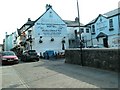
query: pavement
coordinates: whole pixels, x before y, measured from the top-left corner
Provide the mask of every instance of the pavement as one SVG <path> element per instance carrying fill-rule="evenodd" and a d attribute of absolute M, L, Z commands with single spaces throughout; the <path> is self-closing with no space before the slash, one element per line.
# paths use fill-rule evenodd
<path fill-rule="evenodd" d="M 0 76 L 2 76 L 2 80 L 1 78 L 2 82 L 2 88 L 17 88 L 15 87 L 20 88 L 27 88 L 27 85 L 25 85 L 23 80 L 19 77 L 18 73 L 16 72 L 12 66 L 5 66 L 3 67 L 2 68 L 2 73 L 0 73 Z"/>
<path fill-rule="evenodd" d="M 110 71 L 102 70 L 94 68 L 77 65 L 69 64 L 64 63 L 64 60 L 42 60 L 42 59 L 38 62 L 22 63 L 10 66 L 6 66 L 0 67 L 0 69 L 2 68 L 2 76 L 2 88 L 118 88 L 118 73 Z"/>

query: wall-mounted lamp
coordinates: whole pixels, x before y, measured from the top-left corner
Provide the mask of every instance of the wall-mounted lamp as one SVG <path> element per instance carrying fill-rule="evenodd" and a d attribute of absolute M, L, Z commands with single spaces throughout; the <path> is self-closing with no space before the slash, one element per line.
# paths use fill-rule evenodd
<path fill-rule="evenodd" d="M 44 42 L 41 40 L 42 36 L 40 36 L 39 44 L 40 43 Z"/>
<path fill-rule="evenodd" d="M 54 41 L 54 38 L 51 37 L 51 41 Z"/>

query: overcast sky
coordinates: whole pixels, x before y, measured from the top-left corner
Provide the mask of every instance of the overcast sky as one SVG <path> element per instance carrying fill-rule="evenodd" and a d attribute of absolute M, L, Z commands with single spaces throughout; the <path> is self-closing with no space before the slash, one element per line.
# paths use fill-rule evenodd
<path fill-rule="evenodd" d="M 24 23 L 26 23 L 28 18 L 31 18 L 31 20 L 35 20 L 45 12 L 45 5 L 47 4 L 51 4 L 53 9 L 54 9 L 57 14 L 64 20 L 74 20 L 77 15 L 77 0 L 0 0 L 0 44 L 2 43 L 3 39 L 5 36 L 5 32 L 9 32 L 7 33 L 10 34 L 15 31 L 16 31 L 16 29 L 21 27 Z M 118 8 L 118 3 L 120 0 L 78 0 L 79 4 L 80 20 L 81 23 L 86 24 L 90 21 L 95 18 L 100 14 L 103 14 L 107 12 L 115 9 Z"/>

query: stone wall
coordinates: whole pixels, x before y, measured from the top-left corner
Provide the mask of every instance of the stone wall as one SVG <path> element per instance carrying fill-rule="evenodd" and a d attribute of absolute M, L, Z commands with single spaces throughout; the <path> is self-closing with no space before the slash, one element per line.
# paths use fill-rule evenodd
<path fill-rule="evenodd" d="M 116 71 L 118 71 L 119 66 L 119 62 L 118 62 L 120 54 L 119 52 L 118 54 L 118 49 L 109 49 L 107 48 L 103 49 L 97 48 L 99 49 L 95 48 L 93 48 L 88 49 L 82 49 L 82 55 L 83 65 L 86 66 L 97 68 L 109 70 Z M 65 51 L 65 63 L 68 63 L 81 65 L 81 53 L 80 49 L 68 49 L 66 50 Z"/>

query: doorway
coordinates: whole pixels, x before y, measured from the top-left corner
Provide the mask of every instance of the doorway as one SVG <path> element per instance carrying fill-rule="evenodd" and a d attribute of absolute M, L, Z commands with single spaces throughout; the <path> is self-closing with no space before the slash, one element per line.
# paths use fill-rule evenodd
<path fill-rule="evenodd" d="M 106 37 L 107 38 L 103 38 L 103 43 L 104 47 L 107 47 L 108 49 L 108 38 Z"/>

